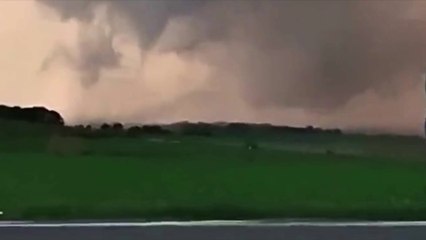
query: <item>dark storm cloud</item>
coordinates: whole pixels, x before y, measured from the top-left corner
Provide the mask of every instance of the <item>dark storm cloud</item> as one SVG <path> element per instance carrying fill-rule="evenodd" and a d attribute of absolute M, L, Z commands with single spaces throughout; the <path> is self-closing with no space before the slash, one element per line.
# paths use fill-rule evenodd
<path fill-rule="evenodd" d="M 169 0 L 142 1 L 136 0 L 121 0 L 117 1 L 99 0 L 38 0 L 41 2 L 57 10 L 64 20 L 75 18 L 83 20 L 89 20 L 94 17 L 94 11 L 96 7 L 105 4 L 109 7 L 109 13 L 111 18 L 118 15 L 124 17 L 137 33 L 142 46 L 144 48 L 151 45 L 157 39 L 164 29 L 169 19 L 180 16 L 192 15 L 200 8 L 205 5 L 207 1 Z"/>
<path fill-rule="evenodd" d="M 400 77 L 408 72 L 414 75 L 420 72 L 426 59 L 426 22 L 422 19 L 411 16 L 410 10 L 424 3 L 412 1 L 295 1 L 150 1 L 123 0 L 119 1 L 54 1 L 40 0 L 58 11 L 64 20 L 74 18 L 84 21 L 93 18 L 95 7 L 103 4 L 107 6 L 110 19 L 119 16 L 125 20 L 138 37 L 141 52 L 155 47 L 165 51 L 175 51 L 183 58 L 195 58 L 209 63 L 218 72 L 215 76 L 233 76 L 211 80 L 226 88 L 231 80 L 236 82 L 246 101 L 256 107 L 294 107 L 321 110 L 337 110 L 358 95 L 370 90 L 383 94 L 397 94 L 400 88 L 416 82 L 417 78 L 407 79 Z M 112 36 L 105 35 L 92 42 L 81 44 L 84 53 L 80 62 L 94 75 L 89 77 L 97 79 L 100 69 L 115 66 L 118 60 L 111 43 Z M 177 36 L 162 36 L 174 22 L 184 34 Z M 219 48 L 225 53 L 216 55 L 206 49 L 212 46 Z"/>
<path fill-rule="evenodd" d="M 84 22 L 80 26 L 78 36 L 78 41 L 77 45 L 78 51 L 74 54 L 68 49 L 62 46 L 58 46 L 56 50 L 51 53 L 45 60 L 42 65 L 41 70 L 47 70 L 52 63 L 58 59 L 62 59 L 79 71 L 80 79 L 84 85 L 89 86 L 99 80 L 102 70 L 111 68 L 118 67 L 120 63 L 120 54 L 115 50 L 113 45 L 114 35 L 113 29 L 106 29 L 100 26 L 91 26 L 90 24 L 95 16 L 95 11 L 102 3 L 102 1 L 72 0 L 39 0 L 43 3 L 46 4 L 54 9 L 58 10 L 62 20 L 67 21 L 73 19 Z"/>
<path fill-rule="evenodd" d="M 114 49 L 113 42 L 113 34 L 105 31 L 101 29 L 89 29 L 91 28 L 82 31 L 90 31 L 90 33 L 84 32 L 80 33 L 79 49 L 81 49 L 80 56 L 80 61 L 78 61 L 78 68 L 84 73 L 83 77 L 83 81 L 90 84 L 99 79 L 102 69 L 109 68 L 118 67 L 120 59 L 120 54 Z"/>
<path fill-rule="evenodd" d="M 90 20 L 93 16 L 93 10 L 100 2 L 96 1 L 78 0 L 37 0 L 48 5 L 53 8 L 58 9 L 62 20 L 67 20 L 72 18 L 76 18 L 82 20 Z"/>
<path fill-rule="evenodd" d="M 355 96 L 369 89 L 387 94 L 394 89 L 394 84 L 400 83 L 411 84 L 419 79 L 400 79 L 398 75 L 407 71 L 418 71 L 424 63 L 426 46 L 426 25 L 424 21 L 408 18 L 401 13 L 404 9 L 395 6 L 399 2 L 349 1 L 267 1 L 254 11 L 245 13 L 246 20 L 239 20 L 235 17 L 234 22 L 238 23 L 234 28 L 240 27 L 246 30 L 238 39 L 243 43 L 249 45 L 254 52 L 245 56 L 250 59 L 243 68 L 246 75 L 241 80 L 248 93 L 249 100 L 260 106 L 290 106 L 320 109 L 334 109 L 344 104 Z"/>
<path fill-rule="evenodd" d="M 99 80 L 102 70 L 118 67 L 120 63 L 120 54 L 115 50 L 113 45 L 114 35 L 110 31 L 97 27 L 84 26 L 79 29 L 78 41 L 77 45 L 78 49 L 77 53 L 72 53 L 70 50 L 63 46 L 59 46 L 46 58 L 42 64 L 41 69 L 43 71 L 49 70 L 51 64 L 60 59 L 64 61 L 79 72 L 80 79 L 85 86 L 89 86 Z"/>
<path fill-rule="evenodd" d="M 153 1 L 136 1 L 126 0 L 124 1 L 111 1 L 109 6 L 113 9 L 120 15 L 124 15 L 129 21 L 139 34 L 139 37 L 143 48 L 151 46 L 154 41 L 158 38 L 166 26 L 169 19 L 179 16 L 191 15 L 206 3 L 202 1 L 191 1 L 179 0 L 169 1 L 165 0 Z"/>

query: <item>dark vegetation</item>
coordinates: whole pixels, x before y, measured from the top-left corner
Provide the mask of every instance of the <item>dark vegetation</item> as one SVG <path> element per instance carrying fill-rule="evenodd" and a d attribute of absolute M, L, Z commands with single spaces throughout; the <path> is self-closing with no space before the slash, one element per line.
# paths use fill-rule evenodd
<path fill-rule="evenodd" d="M 9 107 L 2 105 L 0 107 L 0 119 L 16 121 L 23 121 L 33 123 L 37 123 L 55 126 L 63 126 L 63 128 L 59 129 L 61 133 L 70 136 L 70 135 L 82 137 L 102 137 L 125 136 L 136 137 L 143 134 L 166 134 L 177 133 L 185 135 L 200 136 L 208 137 L 216 135 L 232 135 L 237 136 L 241 135 L 265 133 L 266 134 L 274 134 L 278 135 L 283 134 L 342 134 L 341 130 L 335 129 L 331 130 L 311 127 L 301 128 L 282 126 L 276 126 L 268 124 L 230 123 L 195 123 L 185 122 L 167 125 L 155 125 L 133 126 L 126 128 L 120 123 L 103 123 L 99 128 L 95 128 L 89 125 L 64 126 L 64 121 L 60 114 L 54 111 L 41 107 L 24 108 L 16 107 Z"/>
<path fill-rule="evenodd" d="M 53 125 L 64 125 L 64 121 L 62 117 L 59 113 L 47 109 L 43 107 L 19 108 L 21 107 L 11 107 L 0 105 L 0 119 L 24 121 L 34 123 L 39 123 Z"/>
<path fill-rule="evenodd" d="M 266 124 L 226 123 L 192 123 L 184 122 L 166 125 L 126 126 L 120 123 L 106 123 L 99 125 L 65 126 L 59 114 L 42 108 L 25 109 L 1 107 L 0 114 L 0 209 L 4 213 L 3 219 L 68 219 L 77 218 L 210 219 L 225 219 L 303 217 L 411 220 L 416 219 L 426 220 L 426 150 L 424 140 L 417 137 L 349 135 L 337 130 L 326 130 L 312 127 L 302 128 L 283 127 Z"/>
<path fill-rule="evenodd" d="M 114 137 L 119 136 L 136 137 L 144 135 L 168 135 L 172 134 L 181 135 L 205 137 L 224 136 L 266 135 L 271 134 L 278 136 L 287 134 L 308 135 L 322 134 L 333 135 L 340 135 L 343 133 L 339 130 L 329 130 L 311 127 L 303 128 L 277 126 L 262 124 L 236 123 L 214 124 L 216 123 L 194 123 L 184 122 L 186 123 L 181 123 L 166 125 L 148 125 L 132 126 L 125 128 L 122 124 L 116 123 L 112 124 L 104 123 L 99 128 L 95 128 L 89 125 L 85 126 L 81 125 L 64 127 L 63 133 L 74 136 L 85 137 Z"/>

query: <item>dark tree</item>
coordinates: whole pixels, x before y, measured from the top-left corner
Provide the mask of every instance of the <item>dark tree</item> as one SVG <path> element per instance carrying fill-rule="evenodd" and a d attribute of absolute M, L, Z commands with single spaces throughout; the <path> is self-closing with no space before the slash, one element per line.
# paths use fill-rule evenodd
<path fill-rule="evenodd" d="M 156 125 L 146 125 L 142 127 L 142 132 L 148 134 L 167 134 L 172 133 L 168 130 L 164 129 L 160 126 Z"/>
<path fill-rule="evenodd" d="M 122 131 L 124 128 L 122 124 L 120 123 L 115 123 L 112 125 L 112 129 L 116 131 Z"/>
<path fill-rule="evenodd" d="M 2 105 L 0 108 L 0 118 L 4 119 L 11 120 L 25 121 L 35 123 L 40 123 L 52 125 L 64 125 L 64 121 L 61 115 L 55 111 L 49 110 L 43 107 L 22 108 L 18 107 L 8 107 Z"/>
<path fill-rule="evenodd" d="M 137 137 L 141 135 L 142 133 L 142 128 L 137 126 L 132 126 L 134 127 L 130 127 L 127 131 L 128 132 L 126 132 L 129 137 Z"/>
<path fill-rule="evenodd" d="M 109 124 L 105 123 L 101 125 L 100 129 L 103 130 L 107 130 L 111 129 L 111 126 Z"/>

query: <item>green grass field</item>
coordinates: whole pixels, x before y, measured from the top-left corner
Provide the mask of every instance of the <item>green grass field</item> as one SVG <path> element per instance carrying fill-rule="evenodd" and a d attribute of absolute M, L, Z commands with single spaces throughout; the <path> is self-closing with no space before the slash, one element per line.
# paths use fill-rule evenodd
<path fill-rule="evenodd" d="M 87 139 L 55 137 L 39 134 L 20 134 L 14 132 L 1 135 L 0 156 L 0 211 L 4 212 L 3 219 L 97 219 L 126 218 L 161 219 L 236 219 L 259 218 L 338 218 L 361 219 L 426 219 L 426 173 L 425 142 L 420 138 L 348 136 L 287 136 L 280 138 L 269 138 L 265 136 L 250 137 L 257 141 L 260 149 L 249 151 L 244 146 L 246 139 L 235 137 L 224 137 L 146 136 L 138 138 L 119 138 Z"/>

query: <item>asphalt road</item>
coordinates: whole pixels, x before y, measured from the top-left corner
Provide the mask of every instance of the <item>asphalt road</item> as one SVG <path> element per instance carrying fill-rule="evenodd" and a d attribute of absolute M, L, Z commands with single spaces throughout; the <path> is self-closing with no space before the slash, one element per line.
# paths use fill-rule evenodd
<path fill-rule="evenodd" d="M 3 240 L 137 240 L 205 240 L 236 240 L 240 239 L 245 240 L 277 240 L 281 239 L 298 240 L 408 240 L 426 240 L 426 225 L 416 226 L 323 226 L 299 226 L 286 225 L 280 226 L 254 225 L 202 226 L 204 225 L 188 226 L 165 225 L 143 226 L 49 226 L 0 226 L 0 239 Z"/>

